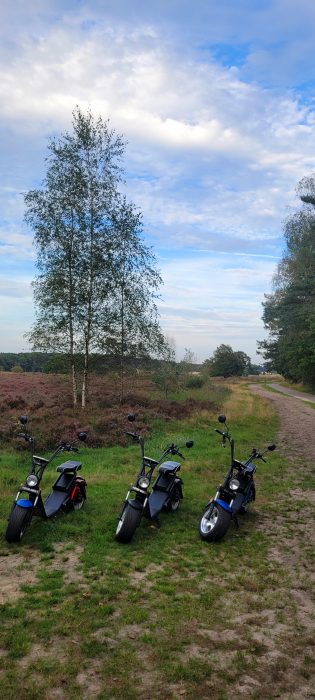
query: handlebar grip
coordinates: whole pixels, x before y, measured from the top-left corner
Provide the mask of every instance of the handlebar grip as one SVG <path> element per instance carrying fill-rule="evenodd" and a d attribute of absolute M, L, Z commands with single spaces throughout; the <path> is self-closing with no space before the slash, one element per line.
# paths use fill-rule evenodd
<path fill-rule="evenodd" d="M 221 430 L 217 429 L 215 429 L 215 432 L 219 433 L 222 437 L 224 434 Z"/>
<path fill-rule="evenodd" d="M 125 432 L 125 434 L 131 437 L 135 437 L 135 434 L 131 432 Z"/>

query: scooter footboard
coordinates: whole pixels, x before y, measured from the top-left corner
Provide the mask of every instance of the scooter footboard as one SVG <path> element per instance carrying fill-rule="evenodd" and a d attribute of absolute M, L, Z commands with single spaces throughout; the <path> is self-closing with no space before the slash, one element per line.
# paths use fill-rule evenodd
<path fill-rule="evenodd" d="M 161 511 L 163 507 L 169 499 L 169 493 L 162 491 L 153 491 L 150 495 L 148 501 L 149 513 L 151 518 L 153 518 Z"/>

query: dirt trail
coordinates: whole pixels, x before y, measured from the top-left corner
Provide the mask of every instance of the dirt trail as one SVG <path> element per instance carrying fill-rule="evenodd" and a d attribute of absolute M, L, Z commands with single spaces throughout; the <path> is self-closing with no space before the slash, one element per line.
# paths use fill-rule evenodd
<path fill-rule="evenodd" d="M 306 461 L 310 466 L 314 464 L 315 446 L 315 409 L 301 401 L 299 397 L 295 398 L 291 395 L 282 394 L 269 391 L 256 384 L 250 385 L 251 391 L 271 401 L 280 418 L 280 427 L 277 441 L 280 448 L 289 459 Z"/>
<path fill-rule="evenodd" d="M 314 673 L 311 665 L 306 672 L 305 660 L 313 657 L 313 649 L 315 626 L 315 600 L 314 596 L 315 584 L 314 555 L 314 490 L 307 486 L 307 475 L 314 473 L 315 437 L 315 410 L 297 397 L 268 391 L 259 385 L 250 385 L 251 391 L 271 401 L 280 419 L 280 424 L 277 440 L 278 447 L 285 457 L 293 462 L 290 472 L 294 486 L 285 496 L 285 505 L 281 493 L 275 493 L 275 505 L 277 509 L 272 518 L 263 518 L 262 527 L 270 539 L 269 561 L 282 568 L 286 581 L 286 586 L 281 591 L 281 584 L 277 591 L 278 601 L 283 595 L 284 603 L 282 624 L 284 647 L 276 636 L 270 652 L 282 659 L 290 655 L 291 661 L 282 679 L 276 679 L 274 690 L 264 693 L 262 687 L 262 697 L 279 697 L 285 700 L 302 700 L 315 697 Z M 279 610 L 275 607 L 270 612 L 275 615 L 275 623 Z M 277 628 L 277 623 L 272 628 L 274 633 Z"/>

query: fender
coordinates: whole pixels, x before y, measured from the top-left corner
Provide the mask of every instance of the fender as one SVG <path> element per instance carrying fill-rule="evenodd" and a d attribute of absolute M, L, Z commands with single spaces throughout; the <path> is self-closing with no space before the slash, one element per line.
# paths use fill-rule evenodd
<path fill-rule="evenodd" d="M 133 508 L 136 510 L 142 511 L 144 507 L 144 503 L 142 503 L 137 499 L 130 499 L 128 498 L 126 502 L 127 503 Z"/>
<path fill-rule="evenodd" d="M 232 513 L 232 509 L 229 504 L 224 501 L 221 499 L 213 499 L 212 503 L 216 503 L 219 505 L 225 510 L 231 513 Z"/>
<path fill-rule="evenodd" d="M 180 494 L 180 498 L 183 499 L 183 490 L 182 488 L 183 482 L 181 478 L 177 477 L 175 480 L 175 485 L 178 489 Z"/>
<path fill-rule="evenodd" d="M 19 498 L 19 499 L 15 501 L 15 504 L 21 507 L 26 509 L 33 508 L 34 504 L 28 499 L 23 499 Z"/>

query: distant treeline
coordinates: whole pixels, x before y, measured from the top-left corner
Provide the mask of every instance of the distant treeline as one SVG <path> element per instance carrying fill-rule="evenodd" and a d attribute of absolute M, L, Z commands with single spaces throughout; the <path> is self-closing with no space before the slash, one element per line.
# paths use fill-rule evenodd
<path fill-rule="evenodd" d="M 58 353 L 31 352 L 27 353 L 22 352 L 20 353 L 0 353 L 0 371 L 31 372 L 57 373 L 65 374 L 70 372 L 70 360 L 66 354 Z M 121 361 L 119 356 L 95 354 L 91 355 L 90 366 L 90 370 L 97 374 L 106 374 L 106 373 L 119 370 Z M 126 368 L 135 369 L 139 368 L 144 369 L 155 370 L 160 362 L 147 356 L 139 358 L 126 358 Z M 81 362 L 83 368 L 83 356 L 77 356 L 77 363 L 78 367 Z"/>

